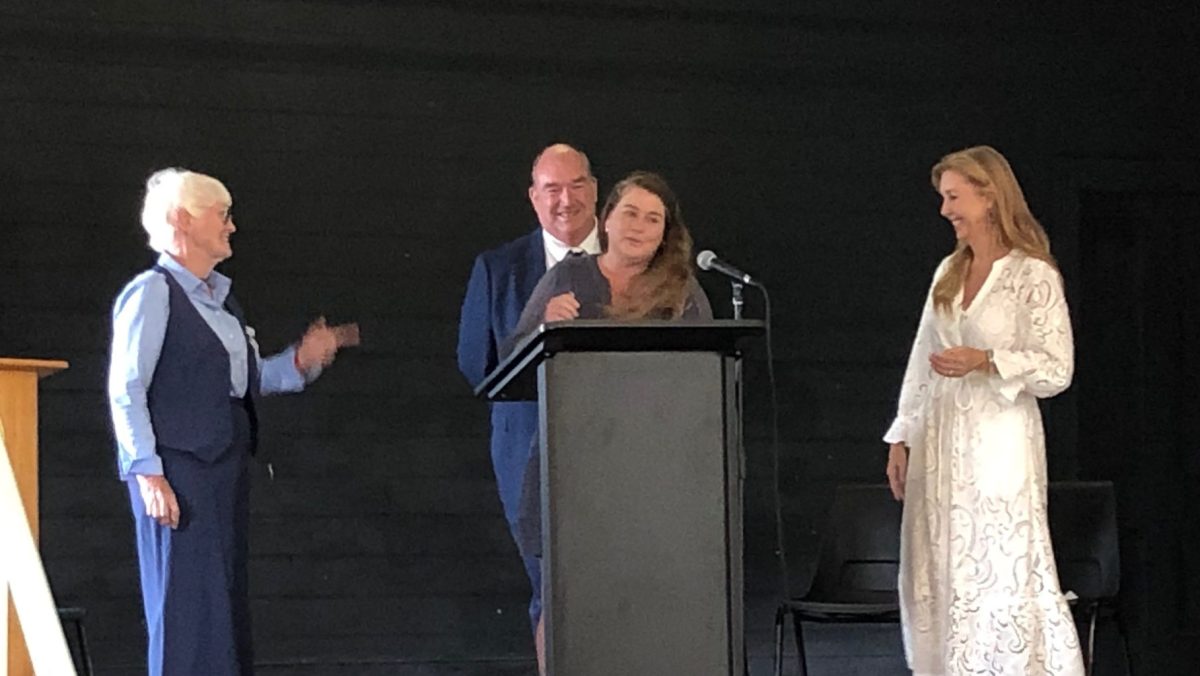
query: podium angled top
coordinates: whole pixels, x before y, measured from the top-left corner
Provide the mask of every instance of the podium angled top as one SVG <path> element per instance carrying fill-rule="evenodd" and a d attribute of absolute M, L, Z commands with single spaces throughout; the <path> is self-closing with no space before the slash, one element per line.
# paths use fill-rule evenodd
<path fill-rule="evenodd" d="M 64 369 L 68 368 L 68 363 L 60 360 L 31 359 L 27 358 L 10 358 L 0 357 L 0 371 L 31 371 L 36 373 L 38 377 L 43 377 Z"/>
<path fill-rule="evenodd" d="M 540 325 L 537 330 L 517 343 L 506 357 L 474 390 L 475 396 L 496 401 L 537 400 L 536 367 L 545 358 L 561 352 L 715 352 L 725 354 L 738 354 L 746 340 L 759 336 L 764 332 L 764 322 L 757 320 L 720 320 L 698 321 L 660 320 L 625 321 L 576 319 Z"/>

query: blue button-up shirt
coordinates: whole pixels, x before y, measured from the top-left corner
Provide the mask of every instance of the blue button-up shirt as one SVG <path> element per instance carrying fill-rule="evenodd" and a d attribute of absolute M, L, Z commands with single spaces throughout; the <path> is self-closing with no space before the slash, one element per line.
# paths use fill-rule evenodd
<path fill-rule="evenodd" d="M 116 298 L 113 310 L 113 338 L 108 384 L 109 399 L 118 450 L 120 475 L 123 480 L 134 474 L 162 475 L 162 462 L 156 451 L 156 441 L 147 403 L 147 395 L 164 341 L 169 312 L 169 290 L 166 280 L 156 271 L 148 270 L 131 281 Z M 223 307 L 231 289 L 231 279 L 214 270 L 206 280 L 201 280 L 165 252 L 157 261 L 179 283 L 193 305 L 225 347 L 230 356 L 230 397 L 244 397 L 247 390 L 247 342 L 244 336 L 249 335 L 260 376 L 259 389 L 262 394 L 302 391 L 305 385 L 305 377 L 294 365 L 294 346 L 265 360 L 260 356 L 252 328 L 247 326 L 244 334 L 239 321 Z"/>

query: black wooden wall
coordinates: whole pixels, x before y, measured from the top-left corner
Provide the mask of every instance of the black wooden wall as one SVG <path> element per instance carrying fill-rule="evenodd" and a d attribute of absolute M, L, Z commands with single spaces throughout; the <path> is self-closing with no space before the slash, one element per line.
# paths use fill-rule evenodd
<path fill-rule="evenodd" d="M 86 606 L 101 673 L 136 673 L 143 643 L 127 500 L 115 477 L 103 390 L 111 299 L 125 281 L 152 260 L 136 220 L 143 181 L 152 169 L 178 164 L 222 178 L 237 202 L 236 256 L 225 265 L 266 349 L 284 346 L 316 315 L 361 322 L 365 345 L 342 358 L 308 393 L 271 402 L 261 464 L 255 479 L 252 578 L 259 659 L 275 673 L 528 673 L 531 650 L 524 611 L 525 582 L 500 514 L 487 455 L 485 407 L 471 398 L 453 363 L 457 313 L 472 256 L 535 226 L 525 195 L 530 159 L 544 144 L 565 139 L 589 152 L 603 192 L 630 169 L 657 169 L 676 187 L 697 242 L 760 274 L 773 291 L 789 542 L 795 582 L 806 580 L 832 489 L 838 482 L 882 480 L 885 430 L 929 274 L 953 242 L 928 182 L 928 168 L 945 151 L 987 142 L 1006 152 L 1054 243 L 1073 299 L 1088 295 L 1081 283 L 1081 193 L 1112 188 L 1154 166 L 1161 190 L 1196 189 L 1200 146 L 1195 119 L 1197 23 L 1188 2 L 1149 9 L 1070 3 L 972 3 L 566 0 L 110 2 L 0 2 L 0 354 L 67 358 L 72 369 L 43 383 L 41 546 L 58 599 Z M 760 353 L 749 365 L 748 589 L 754 668 L 764 666 L 777 577 L 774 571 L 766 382 Z M 1081 446 L 1078 388 L 1045 406 L 1053 478 L 1123 478 L 1096 448 Z M 1154 674 L 1181 673 L 1191 647 L 1182 613 L 1135 602 L 1134 662 Z M 846 640 L 824 632 L 812 662 L 826 673 L 887 672 L 903 664 L 891 629 Z M 1126 590 L 1195 585 L 1195 557 L 1183 567 L 1127 566 Z M 1158 518 L 1140 493 L 1125 491 L 1122 506 L 1146 523 Z M 1142 492 L 1177 480 L 1157 463 L 1135 482 Z M 719 311 L 729 296 L 720 280 L 704 280 Z M 1104 315 L 1096 318 L 1076 331 L 1104 332 Z"/>

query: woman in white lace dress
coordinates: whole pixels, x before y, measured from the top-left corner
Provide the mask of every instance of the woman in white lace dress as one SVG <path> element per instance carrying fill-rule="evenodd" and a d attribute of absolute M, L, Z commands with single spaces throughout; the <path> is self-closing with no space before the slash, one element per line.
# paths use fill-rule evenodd
<path fill-rule="evenodd" d="M 895 498 L 904 501 L 899 585 L 903 635 L 908 665 L 917 675 L 1001 674 L 1005 675 L 1084 674 L 1076 628 L 1059 586 L 1047 522 L 1045 440 L 1037 399 L 1055 395 L 1069 387 L 1073 372 L 1073 338 L 1062 283 L 1044 231 L 1031 213 L 1008 163 L 996 150 L 982 145 L 947 155 L 932 170 L 932 182 L 942 197 L 941 215 L 951 222 L 958 242 L 954 252 L 939 264 L 923 312 L 902 384 L 898 414 L 883 440 L 890 444 L 887 475 Z"/>

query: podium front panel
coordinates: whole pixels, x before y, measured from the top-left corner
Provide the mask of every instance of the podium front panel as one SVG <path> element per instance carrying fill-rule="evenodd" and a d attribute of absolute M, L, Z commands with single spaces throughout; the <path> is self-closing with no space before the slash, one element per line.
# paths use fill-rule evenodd
<path fill-rule="evenodd" d="M 556 354 L 539 366 L 545 600 L 548 666 L 552 675 L 609 676 L 616 674 L 719 676 L 739 673 L 742 666 L 740 492 L 733 358 L 712 352 L 588 352 Z"/>

